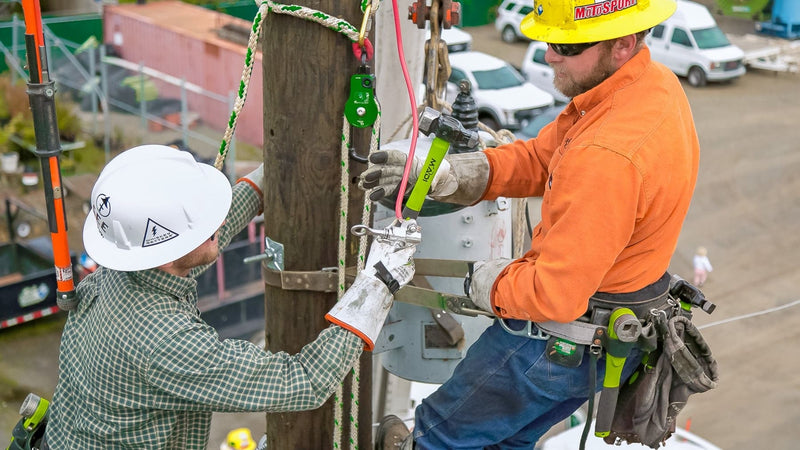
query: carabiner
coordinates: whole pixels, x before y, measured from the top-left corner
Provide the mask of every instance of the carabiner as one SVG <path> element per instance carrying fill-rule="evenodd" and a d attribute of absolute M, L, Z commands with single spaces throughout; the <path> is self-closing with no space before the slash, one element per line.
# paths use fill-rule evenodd
<path fill-rule="evenodd" d="M 369 19 L 371 15 L 372 1 L 368 2 L 364 11 L 364 14 L 358 36 L 358 42 L 359 47 L 364 48 L 365 38 L 368 29 Z"/>

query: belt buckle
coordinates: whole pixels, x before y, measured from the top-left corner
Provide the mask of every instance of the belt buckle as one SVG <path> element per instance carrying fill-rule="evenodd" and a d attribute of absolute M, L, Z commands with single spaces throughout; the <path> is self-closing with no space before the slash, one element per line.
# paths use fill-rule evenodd
<path fill-rule="evenodd" d="M 530 321 L 525 321 L 526 324 L 524 328 L 519 330 L 514 330 L 509 327 L 503 318 L 498 318 L 498 320 L 502 328 L 508 333 L 516 336 L 539 340 L 549 340 L 550 335 L 543 333 L 541 329 L 537 327 L 535 334 L 533 333 L 534 323 Z"/>

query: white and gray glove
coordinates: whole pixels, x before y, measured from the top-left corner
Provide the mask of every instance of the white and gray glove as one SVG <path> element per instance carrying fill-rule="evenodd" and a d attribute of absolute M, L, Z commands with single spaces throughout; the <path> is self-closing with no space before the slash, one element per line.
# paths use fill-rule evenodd
<path fill-rule="evenodd" d="M 349 330 L 363 339 L 367 350 L 371 351 L 392 305 L 393 295 L 396 290 L 410 282 L 414 275 L 413 255 L 416 250 L 416 244 L 376 239 L 371 246 L 365 268 L 357 275 L 353 284 L 326 316 L 327 320 Z M 411 220 L 403 222 L 406 227 Z"/>
<path fill-rule="evenodd" d="M 489 164 L 484 152 L 469 152 L 471 153 L 450 154 L 442 161 L 432 182 L 428 196 L 439 201 L 467 205 L 475 204 L 481 198 L 487 187 L 489 175 Z M 401 182 L 408 154 L 398 150 L 381 150 L 370 155 L 370 161 L 373 165 L 361 174 L 358 187 L 368 192 L 369 199 L 373 201 L 395 194 Z M 425 160 L 415 157 L 409 176 L 409 193 L 423 168 Z"/>
<path fill-rule="evenodd" d="M 491 260 L 475 262 L 473 274 L 471 276 L 469 297 L 477 307 L 484 311 L 495 313 L 491 303 L 491 291 L 495 281 L 499 275 L 513 260 L 505 258 L 501 258 Z"/>
<path fill-rule="evenodd" d="M 245 181 L 249 183 L 260 193 L 263 191 L 264 185 L 264 165 L 262 162 L 256 169 L 245 175 L 236 181 Z"/>

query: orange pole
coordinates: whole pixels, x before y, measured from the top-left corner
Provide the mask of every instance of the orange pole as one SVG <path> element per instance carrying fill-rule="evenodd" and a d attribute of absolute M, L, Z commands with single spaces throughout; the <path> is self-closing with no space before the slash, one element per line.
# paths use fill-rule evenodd
<path fill-rule="evenodd" d="M 55 85 L 47 75 L 46 51 L 39 0 L 22 0 L 22 4 L 26 27 L 26 37 L 30 43 L 27 47 L 30 78 L 28 88 L 36 138 L 36 153 L 41 162 L 49 224 L 57 283 L 57 299 L 59 307 L 63 309 L 70 309 L 74 307 L 75 293 L 72 266 L 67 236 L 67 226 L 59 159 L 61 151 L 54 103 Z"/>
<path fill-rule="evenodd" d="M 26 34 L 33 35 L 36 49 L 35 61 L 41 61 L 40 49 L 44 46 L 43 32 L 39 0 L 22 0 L 23 14 L 25 20 L 26 30 Z M 40 64 L 38 67 L 38 79 L 41 80 L 42 73 Z"/>
<path fill-rule="evenodd" d="M 57 288 L 58 292 L 68 292 L 74 290 L 72 267 L 68 242 L 67 229 L 65 211 L 58 156 L 53 156 L 48 158 L 51 182 L 52 189 L 54 193 L 53 204 L 53 210 L 55 211 L 56 227 L 55 233 L 51 229 L 51 239 L 53 247 L 54 263 L 56 268 Z"/>

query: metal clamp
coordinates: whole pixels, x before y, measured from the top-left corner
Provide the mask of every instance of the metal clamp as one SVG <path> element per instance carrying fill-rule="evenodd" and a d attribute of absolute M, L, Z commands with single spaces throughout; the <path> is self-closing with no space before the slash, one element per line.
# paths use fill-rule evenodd
<path fill-rule="evenodd" d="M 357 236 L 371 235 L 376 237 L 376 239 L 390 242 L 416 244 L 421 243 L 421 227 L 415 223 L 411 223 L 406 227 L 400 227 L 391 225 L 383 229 L 374 229 L 362 224 L 355 225 L 351 228 L 351 232 Z"/>
<path fill-rule="evenodd" d="M 265 239 L 265 248 L 264 253 L 257 255 L 247 257 L 243 259 L 243 263 L 251 263 L 264 260 L 270 260 L 265 265 L 267 268 L 278 271 L 284 271 L 284 248 L 283 244 L 277 242 L 267 237 Z"/>

